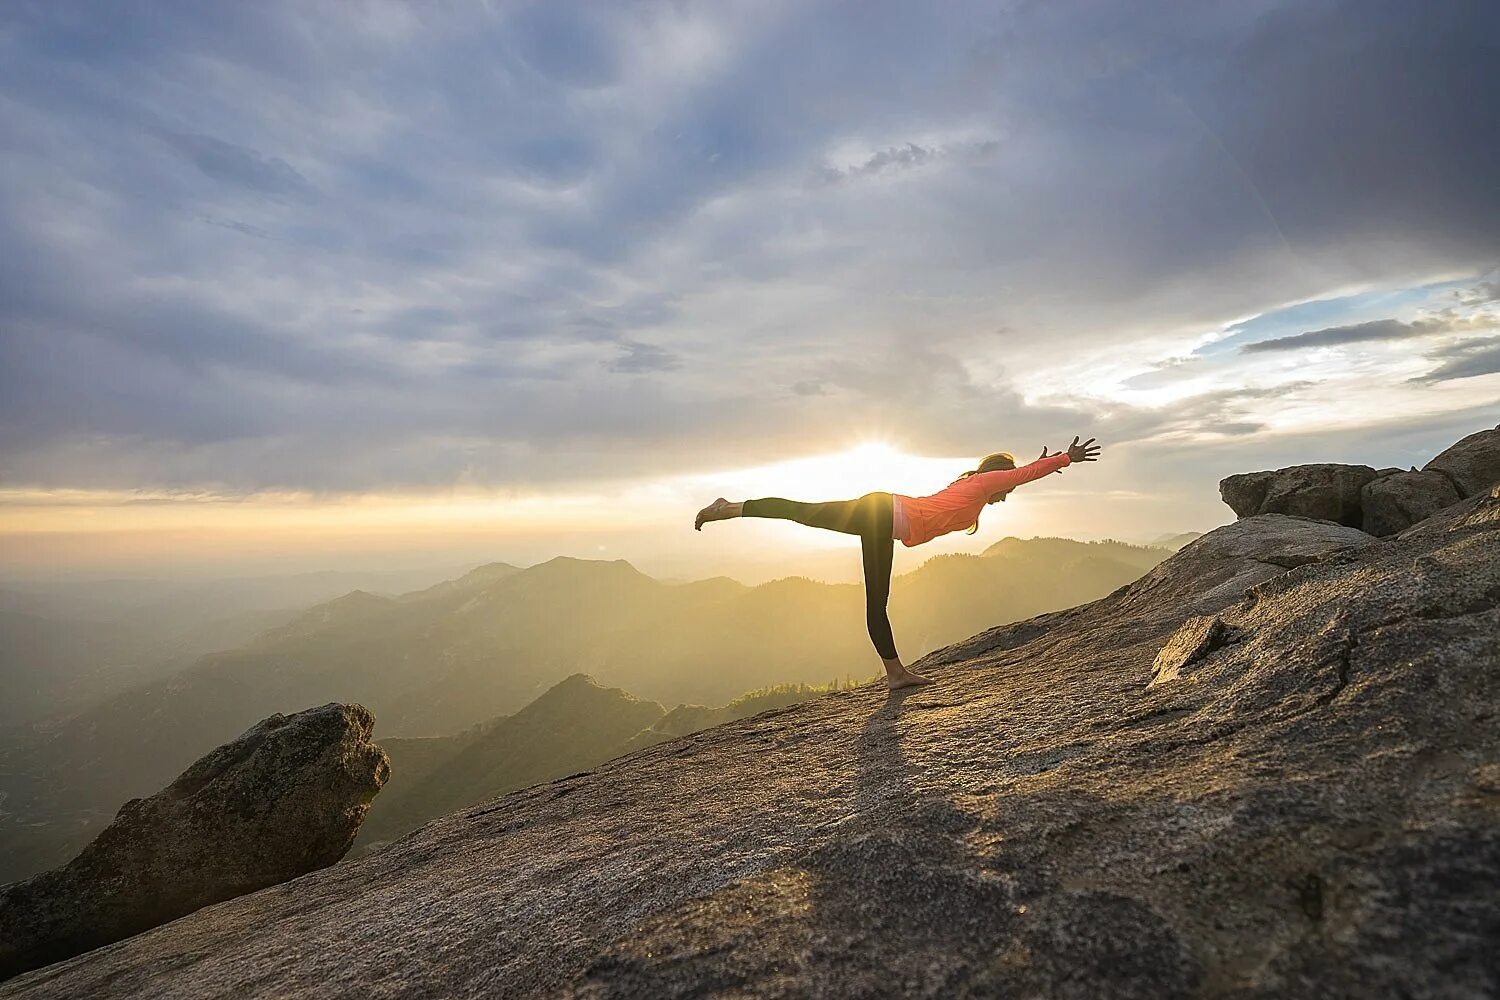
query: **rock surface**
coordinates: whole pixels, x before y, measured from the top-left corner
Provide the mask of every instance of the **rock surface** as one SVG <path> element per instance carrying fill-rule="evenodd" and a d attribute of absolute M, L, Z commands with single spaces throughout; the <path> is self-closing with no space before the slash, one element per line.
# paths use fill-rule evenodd
<path fill-rule="evenodd" d="M 273 885 L 335 863 L 349 850 L 369 804 L 389 774 L 386 753 L 369 741 L 374 717 L 362 706 L 331 704 L 288 716 L 274 715 L 199 760 L 165 789 L 149 798 L 127 801 L 114 821 L 68 865 L 0 888 L 0 976 L 8 976 L 105 945 L 221 901 Z"/>
<path fill-rule="evenodd" d="M 1362 529 L 1369 534 L 1383 537 L 1397 533 L 1462 499 L 1449 477 L 1433 470 L 1415 472 L 1397 472 L 1375 479 L 1364 486 L 1361 497 Z"/>
<path fill-rule="evenodd" d="M 1151 685 L 1177 680 L 1184 676 L 1190 667 L 1232 640 L 1233 633 L 1219 615 L 1204 615 L 1188 619 L 1171 637 L 1159 652 L 1153 663 Z"/>
<path fill-rule="evenodd" d="M 1324 523 L 1274 515 L 1250 517 L 1207 534 L 1139 580 L 1094 603 L 988 631 L 924 659 L 938 685 L 892 696 L 875 687 L 840 693 L 649 748 L 574 777 L 521 791 L 442 819 L 364 858 L 195 913 L 112 947 L 35 972 L 0 987 L 2 997 L 975 997 L 1475 997 L 1500 995 L 1500 491 L 1466 500 L 1388 540 Z M 1180 629 L 1201 616 L 1217 618 L 1219 641 L 1196 642 Z M 1149 685 L 1157 658 L 1187 651 L 1177 677 Z"/>
<path fill-rule="evenodd" d="M 1473 496 L 1488 490 L 1500 482 L 1500 425 L 1492 429 L 1480 431 L 1465 437 L 1432 459 L 1423 469 L 1440 472 L 1451 481 L 1461 496 Z"/>
<path fill-rule="evenodd" d="M 1376 470 L 1368 466 L 1333 464 L 1309 464 L 1268 471 L 1229 476 L 1220 483 L 1221 497 L 1240 518 L 1273 513 L 1326 520 L 1352 527 L 1359 527 L 1362 519 L 1360 505 L 1361 489 L 1378 476 Z"/>
<path fill-rule="evenodd" d="M 1316 464 L 1240 474 L 1225 478 L 1220 484 L 1221 499 L 1241 518 L 1277 513 L 1332 521 L 1382 537 L 1397 533 L 1459 500 L 1483 494 L 1500 483 L 1500 426 L 1467 436 L 1437 455 L 1420 471 L 1413 467 L 1408 473 L 1393 467 L 1376 470 L 1364 465 Z"/>

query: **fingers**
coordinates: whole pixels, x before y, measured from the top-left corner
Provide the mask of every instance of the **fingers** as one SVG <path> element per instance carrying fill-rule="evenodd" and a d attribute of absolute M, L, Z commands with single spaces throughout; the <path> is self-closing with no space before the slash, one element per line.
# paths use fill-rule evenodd
<path fill-rule="evenodd" d="M 1079 445 L 1079 437 L 1075 436 L 1073 443 L 1069 449 L 1070 456 L 1075 461 L 1089 462 L 1098 460 L 1097 456 L 1102 448 L 1095 443 L 1097 438 L 1091 437 Z"/>

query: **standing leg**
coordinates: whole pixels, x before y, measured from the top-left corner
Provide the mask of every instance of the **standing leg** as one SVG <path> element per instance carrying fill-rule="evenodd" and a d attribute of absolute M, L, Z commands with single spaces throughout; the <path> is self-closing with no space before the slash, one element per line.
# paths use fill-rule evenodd
<path fill-rule="evenodd" d="M 890 495 L 886 493 L 874 493 L 860 499 L 859 517 L 865 588 L 867 627 L 871 640 L 886 669 L 888 686 L 893 690 L 931 683 L 930 679 L 909 671 L 901 661 L 896 649 L 887 610 L 893 562 L 892 511 Z"/>
<path fill-rule="evenodd" d="M 884 661 L 899 661 L 887 612 L 893 557 L 893 540 L 889 524 L 881 531 L 879 520 L 883 511 L 886 518 L 890 518 L 890 505 L 874 499 L 861 500 L 860 520 L 866 607 L 867 629 L 876 651 Z"/>

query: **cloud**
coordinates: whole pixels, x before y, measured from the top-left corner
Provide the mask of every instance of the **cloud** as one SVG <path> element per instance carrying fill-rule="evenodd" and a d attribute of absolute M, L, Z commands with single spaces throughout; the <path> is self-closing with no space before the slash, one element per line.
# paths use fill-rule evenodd
<path fill-rule="evenodd" d="M 272 235 L 259 227 L 243 222 L 231 219 L 221 219 L 206 215 L 201 218 L 205 224 L 219 227 L 260 239 L 276 239 Z"/>
<path fill-rule="evenodd" d="M 609 371 L 617 373 L 635 374 L 670 371 L 680 367 L 680 359 L 659 346 L 626 340 L 619 343 L 623 354 L 604 365 Z"/>
<path fill-rule="evenodd" d="M 1459 298 L 1461 304 L 1471 306 L 1483 305 L 1494 302 L 1500 302 L 1500 279 L 1479 282 L 1472 288 L 1460 293 Z"/>
<path fill-rule="evenodd" d="M 1131 442 L 1188 437 L 1197 438 L 1214 435 L 1236 437 L 1254 434 L 1266 428 L 1266 421 L 1252 418 L 1270 401 L 1282 401 L 1315 388 L 1318 384 L 1308 379 L 1272 386 L 1244 386 L 1204 391 L 1173 400 L 1170 404 L 1153 407 L 1120 405 L 1104 413 L 1098 425 L 1107 428 L 1112 440 Z"/>
<path fill-rule="evenodd" d="M 253 150 L 203 134 L 163 131 L 158 133 L 163 142 L 190 161 L 205 175 L 215 179 L 272 195 L 301 198 L 312 195 L 312 188 L 305 178 L 280 158 L 263 156 Z"/>
<path fill-rule="evenodd" d="M 1387 318 L 1324 328 L 1245 344 L 1240 349 L 1241 353 L 1265 353 L 1368 342 L 1412 339 L 1462 331 L 1482 330 L 1500 327 L 1500 316 L 1481 310 L 1461 310 L 1447 307 L 1409 321 Z M 1486 285 L 1481 283 L 1453 295 L 1465 306 L 1481 305 L 1489 301 Z"/>
<path fill-rule="evenodd" d="M 1342 345 L 1352 343 L 1405 339 L 1424 336 L 1445 331 L 1441 324 L 1425 322 L 1408 323 L 1392 319 L 1383 319 L 1345 326 L 1333 327 L 1247 344 L 1240 349 L 1245 353 L 1257 353 Z"/>
<path fill-rule="evenodd" d="M 1490 273 L 1500 254 L 1500 143 L 1473 123 L 1500 116 L 1492 4 L 1449 4 L 1439 31 L 1424 10 L 1397 2 L 1103 5 L 1085 2 L 826 5 L 538 4 L 459 7 L 163 4 L 155 17 L 66 0 L 19 8 L 0 39 L 0 472 L 11 482 L 59 486 L 371 489 L 473 482 L 504 487 L 762 460 L 839 445 L 808 434 L 888 433 L 929 454 L 976 453 L 1119 410 L 1130 434 L 1175 433 L 1190 416 L 1240 431 L 1262 421 L 1275 396 L 1199 401 L 1180 418 L 1083 398 L 1048 404 L 1049 375 L 1070 358 L 1117 353 L 1150 365 L 1228 322 L 1348 287 L 1401 288 L 1441 275 Z M 1354 324 L 1337 314 L 1308 322 L 1312 334 Z"/>
<path fill-rule="evenodd" d="M 1461 341 L 1428 354 L 1429 359 L 1442 361 L 1434 369 L 1412 380 L 1421 383 L 1434 383 L 1462 379 L 1500 372 L 1500 338 L 1488 337 Z"/>
<path fill-rule="evenodd" d="M 1252 434 L 1265 429 L 1267 425 L 1261 422 L 1249 421 L 1237 421 L 1213 425 L 1212 430 L 1218 433 L 1226 435 L 1243 435 Z"/>
<path fill-rule="evenodd" d="M 994 139 L 950 144 L 942 146 L 923 146 L 909 141 L 901 145 L 881 149 L 860 162 L 844 168 L 824 164 L 817 170 L 816 177 L 820 183 L 835 184 L 850 180 L 909 170 L 946 159 L 978 160 L 998 150 L 1000 143 Z"/>

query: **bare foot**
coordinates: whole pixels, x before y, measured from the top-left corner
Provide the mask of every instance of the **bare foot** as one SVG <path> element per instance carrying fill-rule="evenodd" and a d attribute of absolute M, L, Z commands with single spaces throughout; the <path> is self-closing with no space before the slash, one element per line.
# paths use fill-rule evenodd
<path fill-rule="evenodd" d="M 899 673 L 888 674 L 887 679 L 888 688 L 893 691 L 913 687 L 922 686 L 935 683 L 935 679 L 907 671 Z"/>
<path fill-rule="evenodd" d="M 724 498 L 720 497 L 699 512 L 695 521 L 695 530 L 701 531 L 702 525 L 707 522 L 724 519 L 728 516 L 724 509 L 732 505 Z"/>

